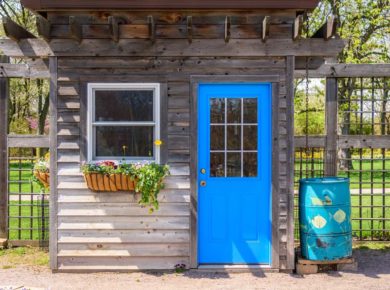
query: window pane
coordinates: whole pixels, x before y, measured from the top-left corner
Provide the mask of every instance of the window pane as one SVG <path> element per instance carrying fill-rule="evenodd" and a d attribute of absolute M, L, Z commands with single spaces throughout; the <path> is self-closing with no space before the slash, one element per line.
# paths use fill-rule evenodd
<path fill-rule="evenodd" d="M 228 123 L 241 123 L 241 99 L 237 98 L 237 99 L 236 99 L 231 98 L 227 99 L 227 119 Z"/>
<path fill-rule="evenodd" d="M 227 176 L 230 177 L 241 177 L 241 154 L 239 153 L 227 153 Z"/>
<path fill-rule="evenodd" d="M 212 98 L 211 100 L 210 98 L 211 116 L 211 123 L 224 123 L 225 119 L 225 100 L 221 98 Z"/>
<path fill-rule="evenodd" d="M 98 90 L 95 93 L 95 121 L 99 122 L 108 121 L 153 121 L 153 98 L 154 92 L 151 90 L 114 90 L 110 91 Z"/>
<path fill-rule="evenodd" d="M 257 177 L 257 169 L 258 165 L 257 158 L 257 153 L 244 153 L 243 156 L 243 173 L 244 177 Z"/>
<path fill-rule="evenodd" d="M 227 149 L 230 150 L 241 150 L 241 126 L 239 125 L 229 125 L 231 126 L 227 126 Z"/>
<path fill-rule="evenodd" d="M 225 175 L 225 170 L 224 153 L 211 153 L 210 156 L 210 176 L 213 177 L 224 177 Z"/>
<path fill-rule="evenodd" d="M 123 127 L 117 126 L 98 126 L 96 129 L 96 157 L 148 157 L 152 158 L 154 154 L 153 150 L 154 128 L 151 126 Z"/>
<path fill-rule="evenodd" d="M 245 98 L 243 102 L 244 110 L 244 123 L 257 123 L 257 98 Z"/>
<path fill-rule="evenodd" d="M 257 150 L 257 142 L 258 144 L 257 131 L 258 127 L 255 125 L 245 125 L 244 128 L 244 137 L 243 135 L 244 141 L 243 139 L 244 146 L 244 150 Z"/>
<path fill-rule="evenodd" d="M 225 126 L 221 125 L 217 125 L 219 126 L 211 126 L 210 133 L 210 138 L 211 142 L 210 147 L 211 150 L 223 150 L 226 148 L 224 147 L 225 141 Z"/>

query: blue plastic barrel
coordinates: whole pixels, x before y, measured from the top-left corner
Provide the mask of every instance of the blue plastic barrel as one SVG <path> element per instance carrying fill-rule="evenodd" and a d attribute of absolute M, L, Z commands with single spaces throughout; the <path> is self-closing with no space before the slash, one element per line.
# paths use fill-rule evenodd
<path fill-rule="evenodd" d="M 349 178 L 329 177 L 323 178 L 310 178 L 300 180 L 299 197 L 299 211 L 300 231 L 301 253 L 304 259 L 325 261 L 328 260 L 335 260 L 352 256 L 351 205 L 349 183 Z"/>

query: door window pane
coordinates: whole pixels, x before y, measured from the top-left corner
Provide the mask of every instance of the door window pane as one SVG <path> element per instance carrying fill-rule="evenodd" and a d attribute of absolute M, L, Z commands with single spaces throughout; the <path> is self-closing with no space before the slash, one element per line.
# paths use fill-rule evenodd
<path fill-rule="evenodd" d="M 239 98 L 231 98 L 227 99 L 227 123 L 241 123 L 241 99 Z"/>
<path fill-rule="evenodd" d="M 241 177 L 241 154 L 239 153 L 227 153 L 227 176 L 230 177 Z"/>
<path fill-rule="evenodd" d="M 257 153 L 243 153 L 243 173 L 244 177 L 256 177 L 258 173 L 257 172 L 258 165 L 257 162 Z"/>
<path fill-rule="evenodd" d="M 210 98 L 211 115 L 210 117 L 211 123 L 224 123 L 225 121 L 225 99 L 221 98 L 212 98 L 211 100 Z"/>
<path fill-rule="evenodd" d="M 210 177 L 257 177 L 258 149 L 258 107 L 257 109 L 258 102 L 257 98 L 214 98 L 210 100 L 210 162 Z"/>
<path fill-rule="evenodd" d="M 153 97 L 154 93 L 153 90 L 96 90 L 95 93 L 95 122 L 132 121 L 153 121 Z"/>
<path fill-rule="evenodd" d="M 224 177 L 225 175 L 225 154 L 223 153 L 211 153 L 210 156 L 210 176 L 213 177 Z"/>
<path fill-rule="evenodd" d="M 210 149 L 213 150 L 224 150 L 225 148 L 225 126 L 221 125 L 217 125 L 219 126 L 211 126 L 210 135 Z"/>
<path fill-rule="evenodd" d="M 243 101 L 244 112 L 243 115 L 244 118 L 243 123 L 257 123 L 257 98 L 245 98 Z"/>
<path fill-rule="evenodd" d="M 258 139 L 257 136 L 258 136 L 257 131 L 258 128 L 257 125 L 245 125 L 243 126 L 244 130 L 243 142 L 244 150 L 257 150 Z"/>
<path fill-rule="evenodd" d="M 241 150 L 241 126 L 239 125 L 230 125 L 228 126 L 227 127 L 227 149 L 230 150 Z"/>
<path fill-rule="evenodd" d="M 153 149 L 154 128 L 151 126 L 136 126 L 132 127 L 112 126 L 96 126 L 96 157 L 115 157 L 119 156 L 126 157 L 139 157 L 150 158 L 154 156 Z"/>

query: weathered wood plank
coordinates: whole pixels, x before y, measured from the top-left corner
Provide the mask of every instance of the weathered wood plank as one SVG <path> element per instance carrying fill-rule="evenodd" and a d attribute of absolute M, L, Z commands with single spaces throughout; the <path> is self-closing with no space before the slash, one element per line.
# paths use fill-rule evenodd
<path fill-rule="evenodd" d="M 151 230 L 189 230 L 189 219 L 181 217 L 163 217 L 141 216 L 133 217 L 130 219 L 127 217 L 111 217 L 107 216 L 105 217 L 83 217 L 81 220 L 80 217 L 59 217 L 58 222 L 59 226 L 59 230 L 68 230 L 66 231 L 75 230 L 77 231 L 82 230 Z"/>
<path fill-rule="evenodd" d="M 108 203 L 106 202 L 115 203 L 138 203 L 140 199 L 140 194 L 117 192 L 112 193 L 108 192 L 99 193 L 95 192 L 85 189 L 81 190 L 79 189 L 75 190 L 69 189 L 60 189 L 58 195 L 58 202 L 65 203 L 67 202 L 72 203 Z M 189 190 L 166 190 L 161 191 L 158 196 L 159 202 L 164 203 L 189 203 Z"/>
<path fill-rule="evenodd" d="M 387 136 L 377 136 L 357 135 L 348 135 L 344 136 L 339 136 L 338 139 L 338 148 L 374 148 L 378 149 L 383 148 L 390 148 L 390 138 Z"/>
<path fill-rule="evenodd" d="M 189 242 L 189 230 L 154 230 L 150 229 L 148 230 L 58 230 L 58 239 L 60 243 L 81 243 L 79 242 L 88 243 L 149 243 L 182 243 Z"/>
<path fill-rule="evenodd" d="M 36 23 L 38 35 L 42 37 L 45 41 L 49 42 L 51 38 L 50 36 L 51 30 L 51 25 L 49 21 L 45 18 L 38 14 L 37 16 L 36 14 Z"/>
<path fill-rule="evenodd" d="M 318 77 L 380 77 L 390 77 L 390 64 L 325 64 L 315 70 L 309 70 L 309 77 L 315 78 Z M 305 71 L 301 70 L 296 70 L 295 74 L 297 78 L 301 78 L 305 77 Z"/>
<path fill-rule="evenodd" d="M 338 121 L 338 104 L 337 100 L 338 92 L 337 78 L 326 78 L 326 102 L 325 106 L 326 130 L 325 158 L 324 162 L 325 162 L 324 170 L 325 176 L 336 176 L 338 163 L 337 159 L 338 153 L 337 147 Z"/>
<path fill-rule="evenodd" d="M 14 64 L 0 63 L 0 76 L 4 77 L 15 78 L 29 78 L 33 79 L 38 78 L 49 78 L 50 76 L 48 67 L 44 65 L 46 65 L 45 61 L 41 60 L 37 61 L 31 62 L 27 64 Z"/>
<path fill-rule="evenodd" d="M 129 216 L 127 217 L 136 216 L 148 216 L 149 214 L 148 208 L 142 208 L 139 204 L 135 203 L 126 203 L 122 204 L 112 203 L 73 203 L 58 203 L 58 216 L 80 216 L 78 217 L 87 216 Z M 152 216 L 189 216 L 189 205 L 186 203 L 167 203 L 160 205 L 160 209 L 149 215 Z"/>
<path fill-rule="evenodd" d="M 295 269 L 295 260 L 294 237 L 294 151 L 294 82 L 295 56 L 288 56 L 286 61 L 287 65 L 286 72 L 287 77 L 286 82 L 286 98 L 287 106 L 286 110 L 288 127 L 287 128 L 287 133 L 286 140 L 288 144 L 287 149 L 287 156 L 288 156 L 285 168 L 287 177 L 286 181 L 287 183 L 288 196 L 287 211 L 287 242 L 287 256 L 286 269 L 291 270 Z M 281 169 L 280 172 L 284 172 Z"/>
<path fill-rule="evenodd" d="M 2 21 L 4 31 L 6 36 L 13 40 L 18 42 L 22 39 L 32 39 L 36 37 L 30 32 L 15 22 L 9 17 L 4 17 Z"/>
<path fill-rule="evenodd" d="M 187 40 L 171 40 L 159 39 L 153 44 L 138 40 L 121 40 L 117 43 L 110 40 L 86 39 L 79 43 L 77 41 L 56 39 L 51 41 L 49 46 L 45 41 L 38 39 L 23 39 L 18 43 L 9 39 L 0 39 L 0 47 L 6 55 L 13 57 L 44 57 L 56 55 L 57 56 L 130 56 L 134 55 L 143 56 L 252 56 L 256 57 L 267 56 L 284 56 L 288 55 L 305 56 L 335 56 L 344 48 L 344 41 L 340 39 L 331 39 L 327 41 L 320 39 L 303 39 L 299 41 L 294 41 L 291 39 L 270 39 L 264 43 L 260 43 L 256 39 L 235 40 L 228 43 L 216 40 L 212 41 L 207 39 L 196 39 L 189 45 Z"/>
<path fill-rule="evenodd" d="M 13 135 L 8 135 L 8 146 L 11 148 L 49 148 L 50 141 L 48 136 L 25 135 L 21 135 L 17 136 Z"/>
<path fill-rule="evenodd" d="M 8 112 L 9 90 L 9 86 L 8 79 L 4 77 L 0 77 L 0 239 L 7 239 L 8 237 L 7 231 L 8 225 L 8 148 L 7 141 L 8 125 Z M 10 60 L 4 56 L 0 56 L 1 62 L 7 62 Z"/>
<path fill-rule="evenodd" d="M 58 210 L 57 203 L 57 162 L 59 157 L 57 151 L 57 121 L 58 117 L 57 112 L 57 102 L 58 100 L 57 95 L 58 91 L 57 80 L 57 57 L 49 57 L 50 81 L 50 105 L 49 109 L 50 115 L 50 181 L 50 237 L 49 245 L 50 249 L 50 269 L 58 269 L 57 256 L 57 228 L 58 230 L 57 215 Z"/>
<path fill-rule="evenodd" d="M 189 256 L 189 245 L 185 243 L 157 244 L 124 244 L 120 245 L 114 244 L 90 244 L 60 244 L 58 256 L 61 257 L 150 257 L 148 256 L 157 257 L 166 257 Z"/>
<path fill-rule="evenodd" d="M 65 271 L 73 271 L 80 272 L 80 270 L 91 271 L 105 271 L 109 270 L 122 271 L 120 270 L 127 271 L 150 270 L 152 269 L 159 270 L 174 269 L 174 265 L 180 264 L 189 265 L 188 257 L 110 257 L 59 257 L 59 269 Z"/>

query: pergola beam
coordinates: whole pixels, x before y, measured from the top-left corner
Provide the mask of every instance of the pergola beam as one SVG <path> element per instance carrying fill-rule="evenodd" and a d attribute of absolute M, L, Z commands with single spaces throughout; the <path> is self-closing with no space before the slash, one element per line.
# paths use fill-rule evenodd
<path fill-rule="evenodd" d="M 28 78 L 32 79 L 41 78 L 49 78 L 50 76 L 48 66 L 48 61 L 39 59 L 27 64 L 18 64 L 0 63 L 0 77 L 17 78 Z"/>
<path fill-rule="evenodd" d="M 337 77 L 390 77 L 390 64 L 324 64 L 319 68 L 315 70 L 309 70 L 309 77 L 314 78 Z M 304 78 L 306 75 L 306 71 L 302 69 L 303 70 L 295 69 L 295 78 Z"/>
<path fill-rule="evenodd" d="M 37 15 L 36 18 L 36 23 L 38 34 L 41 37 L 46 41 L 49 42 L 51 38 L 50 36 L 51 30 L 51 25 L 49 21 L 45 18 L 39 15 Z"/>
<path fill-rule="evenodd" d="M 263 42 L 266 42 L 267 38 L 268 39 L 270 31 L 270 16 L 265 16 L 262 23 L 262 33 L 261 38 Z"/>
<path fill-rule="evenodd" d="M 164 56 L 168 57 L 181 56 L 186 56 L 190 57 L 203 56 L 219 57 L 227 56 L 258 57 L 295 55 L 296 57 L 303 56 L 334 57 L 344 48 L 344 41 L 340 39 L 331 39 L 326 42 L 322 39 L 302 39 L 298 42 L 291 39 L 270 39 L 266 42 L 260 42 L 255 39 L 244 39 L 232 41 L 225 43 L 222 41 L 211 41 L 207 39 L 194 39 L 190 46 L 187 39 L 156 39 L 152 47 L 150 43 L 134 39 L 121 39 L 117 44 L 110 40 L 98 39 L 85 39 L 80 43 L 67 39 L 53 39 L 50 44 L 40 39 L 30 39 L 22 40 L 18 43 L 9 39 L 0 39 L 0 49 L 7 55 L 13 57 L 29 57 L 68 56 L 94 56 L 98 55 L 103 56 Z"/>
<path fill-rule="evenodd" d="M 303 15 L 301 14 L 297 16 L 294 22 L 293 29 L 293 40 L 297 40 L 301 39 L 303 28 Z"/>
<path fill-rule="evenodd" d="M 322 38 L 326 40 L 328 40 L 335 36 L 337 31 L 337 19 L 335 16 L 331 15 L 332 16 L 329 16 L 325 24 L 322 25 L 312 37 L 313 38 Z"/>
<path fill-rule="evenodd" d="M 27 30 L 15 22 L 10 18 L 8 17 L 4 17 L 2 21 L 3 26 L 6 36 L 13 40 L 18 42 L 19 41 L 23 39 L 28 39 L 35 38 L 35 36 Z"/>

